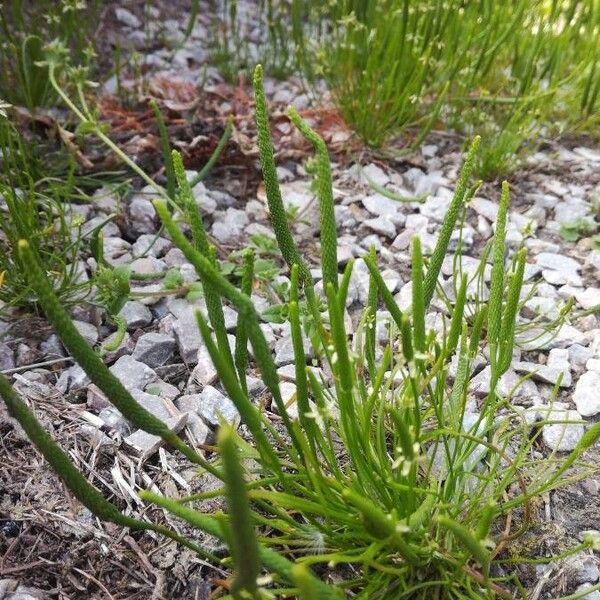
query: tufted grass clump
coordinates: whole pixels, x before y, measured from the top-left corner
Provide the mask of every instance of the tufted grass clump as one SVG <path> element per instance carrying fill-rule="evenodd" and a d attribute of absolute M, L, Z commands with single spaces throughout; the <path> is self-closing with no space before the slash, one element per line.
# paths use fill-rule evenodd
<path fill-rule="evenodd" d="M 269 20 L 276 30 L 292 30 L 283 36 L 284 46 L 264 44 L 270 57 L 283 58 L 294 50 L 299 68 L 309 82 L 326 82 L 341 116 L 367 145 L 380 146 L 401 135 L 402 153 L 416 149 L 430 130 L 442 123 L 469 138 L 478 133 L 485 140 L 474 171 L 479 176 L 491 179 L 503 177 L 518 166 L 519 159 L 535 150 L 538 138 L 575 132 L 596 135 L 600 106 L 600 72 L 598 64 L 600 13 L 596 4 L 585 0 L 554 1 L 530 0 L 464 2 L 460 0 L 340 0 L 336 2 L 307 2 L 291 0 L 289 12 L 269 11 Z M 232 23 L 244 21 L 232 15 Z"/>
<path fill-rule="evenodd" d="M 207 494 L 174 499 L 144 490 L 140 496 L 227 544 L 231 555 L 222 560 L 160 525 L 124 516 L 82 477 L 2 377 L 0 392 L 10 412 L 78 499 L 98 516 L 133 529 L 152 529 L 187 545 L 207 560 L 233 569 L 226 587 L 233 599 L 274 598 L 329 599 L 466 599 L 527 597 L 514 571 L 521 558 L 505 552 L 533 519 L 532 499 L 558 485 L 565 471 L 600 437 L 600 423 L 589 428 L 575 450 L 562 460 L 534 458 L 533 450 L 540 429 L 531 429 L 527 416 L 498 385 L 512 360 L 526 257 L 524 248 L 508 256 L 505 241 L 509 188 L 503 183 L 495 236 L 474 276 L 461 271 L 460 246 L 455 255 L 456 275 L 451 291 L 440 285 L 439 276 L 452 234 L 476 188 L 469 184 L 481 140 L 473 139 L 432 256 L 425 260 L 418 237 L 412 241 L 412 301 L 409 310 L 401 310 L 381 278 L 374 249 L 364 259 L 371 277 L 367 305 L 353 334 L 347 330 L 344 316 L 353 263 L 338 274 L 330 165 L 325 143 L 293 110 L 289 118 L 315 147 L 324 297 L 318 295 L 306 263 L 288 227 L 278 183 L 262 82 L 262 69 L 257 67 L 254 78 L 260 157 L 271 218 L 290 277 L 288 315 L 294 351 L 296 393 L 291 404 L 282 398 L 276 367 L 249 294 L 253 275 L 253 254 L 246 254 L 241 290 L 224 277 L 182 171 L 179 154 L 173 153 L 173 173 L 177 182 L 175 200 L 164 194 L 154 205 L 167 233 L 197 271 L 207 296 L 208 321 L 198 312 L 198 326 L 223 386 L 245 424 L 244 438 L 225 423 L 220 429 L 215 457 L 203 456 L 139 405 L 80 337 L 54 293 L 26 240 L 19 242 L 19 252 L 37 299 L 69 351 L 107 397 L 135 426 L 159 436 L 203 470 L 223 481 L 221 493 L 227 500 L 227 514 L 202 514 L 196 506 Z M 476 406 L 471 402 L 468 383 L 476 360 L 483 350 L 491 369 L 489 391 Z M 246 384 L 247 367 L 256 368 L 268 388 L 268 401 L 261 408 L 251 401 Z M 239 342 L 231 355 L 222 320 L 222 301 L 237 309 Z M 193 230 L 190 240 L 182 233 L 165 199 L 174 202 Z M 483 295 L 483 273 L 488 256 L 492 265 L 489 295 Z M 308 363 L 303 347 L 308 333 L 319 367 Z M 592 544 L 587 540 L 568 551 L 573 553 Z"/>

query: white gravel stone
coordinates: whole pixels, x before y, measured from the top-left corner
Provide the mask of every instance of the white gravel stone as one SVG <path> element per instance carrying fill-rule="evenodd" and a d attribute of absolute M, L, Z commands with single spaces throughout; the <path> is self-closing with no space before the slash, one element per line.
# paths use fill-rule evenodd
<path fill-rule="evenodd" d="M 115 10 L 115 15 L 118 21 L 129 27 L 133 29 L 138 29 L 141 25 L 139 18 L 126 8 L 118 7 Z"/>
<path fill-rule="evenodd" d="M 560 387 L 571 387 L 572 381 L 570 371 L 562 368 L 551 367 L 547 365 L 541 365 L 534 363 L 521 361 L 512 364 L 512 366 L 517 373 L 532 374 L 533 379 L 554 385 L 556 384 L 560 376 L 563 376 Z"/>
<path fill-rule="evenodd" d="M 132 233 L 137 234 L 150 234 L 156 232 L 157 222 L 157 217 L 152 203 L 148 196 L 145 192 L 146 188 L 141 193 L 133 196 L 130 201 L 129 206 L 130 225 Z M 150 189 L 150 194 L 154 191 Z"/>
<path fill-rule="evenodd" d="M 565 421 L 562 423 L 545 424 L 542 429 L 542 437 L 544 442 L 551 450 L 558 451 L 570 451 L 574 449 L 581 439 L 584 433 L 584 425 L 577 421 L 581 421 L 581 416 L 577 411 L 560 408 L 555 408 L 544 412 L 544 419 L 550 421 Z"/>
<path fill-rule="evenodd" d="M 151 256 L 157 258 L 164 256 L 167 251 L 172 247 L 171 241 L 164 238 L 149 234 L 141 234 L 130 249 L 134 258 L 138 258 L 142 256 Z"/>
<path fill-rule="evenodd" d="M 513 397 L 521 397 L 536 396 L 538 392 L 537 388 L 534 382 L 529 379 L 524 381 L 515 390 L 515 387 L 522 378 L 510 367 L 500 379 L 497 385 L 497 393 L 506 398 L 513 391 Z M 469 391 L 480 397 L 483 397 L 490 393 L 491 371 L 491 367 L 487 366 L 471 380 L 468 387 Z"/>
<path fill-rule="evenodd" d="M 398 213 L 399 203 L 381 194 L 376 193 L 363 198 L 362 203 L 366 210 L 374 216 L 395 215 Z"/>
<path fill-rule="evenodd" d="M 581 269 L 581 265 L 578 261 L 562 254 L 546 252 L 542 252 L 535 257 L 536 263 L 544 268 L 552 270 L 564 272 L 566 273 L 575 272 Z"/>
<path fill-rule="evenodd" d="M 576 294 L 575 295 L 577 302 L 585 309 L 591 309 L 592 307 L 600 305 L 600 287 L 589 287 L 586 289 Z"/>
<path fill-rule="evenodd" d="M 545 280 L 547 282 L 553 285 L 569 285 L 579 287 L 583 286 L 583 279 L 574 271 L 570 272 L 548 269 L 542 269 L 542 276 Z"/>
<path fill-rule="evenodd" d="M 591 358 L 587 360 L 586 365 L 585 365 L 587 370 L 592 371 L 600 372 L 600 358 Z"/>
<path fill-rule="evenodd" d="M 575 147 L 573 150 L 574 153 L 582 157 L 585 161 L 596 162 L 600 162 L 600 154 L 597 150 L 585 147 Z"/>
<path fill-rule="evenodd" d="M 396 235 L 396 225 L 392 221 L 388 215 L 385 215 L 365 220 L 364 225 L 376 233 L 392 240 Z"/>
<path fill-rule="evenodd" d="M 587 371 L 581 375 L 576 385 L 573 399 L 580 414 L 586 417 L 594 416 L 600 413 L 600 372 L 596 371 Z"/>
<path fill-rule="evenodd" d="M 420 212 L 422 215 L 435 221 L 441 222 L 445 216 L 451 201 L 451 196 L 441 197 L 438 195 L 430 198 L 420 205 Z"/>
<path fill-rule="evenodd" d="M 600 250 L 594 250 L 589 253 L 586 262 L 594 268 L 600 273 Z"/>
<path fill-rule="evenodd" d="M 589 336 L 570 325 L 565 323 L 555 332 L 547 331 L 537 327 L 531 328 L 516 335 L 516 340 L 519 347 L 524 350 L 537 350 L 553 348 L 567 348 L 575 344 L 587 346 L 589 342 Z"/>
<path fill-rule="evenodd" d="M 549 320 L 556 319 L 559 315 L 560 304 L 555 300 L 556 299 L 538 296 L 534 296 L 524 303 L 524 307 L 523 314 L 527 316 L 533 317 L 539 314 Z"/>
<path fill-rule="evenodd" d="M 300 212 L 305 211 L 314 199 L 314 195 L 310 190 L 308 182 L 298 181 L 288 183 L 284 183 L 280 185 L 281 192 L 283 201 L 286 208 L 295 207 Z"/>
<path fill-rule="evenodd" d="M 361 168 L 363 180 L 366 184 L 371 182 L 379 186 L 384 186 L 391 181 L 390 180 L 389 177 L 382 168 L 377 165 L 373 163 L 371 163 Z"/>
<path fill-rule="evenodd" d="M 484 217 L 489 221 L 493 223 L 496 221 L 498 210 L 498 203 L 489 200 L 484 198 L 478 197 L 474 197 L 468 205 L 480 215 Z"/>
<path fill-rule="evenodd" d="M 568 348 L 569 356 L 569 360 L 573 367 L 581 369 L 585 367 L 586 363 L 589 359 L 593 357 L 593 353 L 592 350 L 579 344 L 574 344 Z"/>

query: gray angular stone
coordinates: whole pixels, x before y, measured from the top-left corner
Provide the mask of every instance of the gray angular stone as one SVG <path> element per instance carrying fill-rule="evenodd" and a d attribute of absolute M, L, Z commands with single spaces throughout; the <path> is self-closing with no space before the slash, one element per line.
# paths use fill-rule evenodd
<path fill-rule="evenodd" d="M 436 196 L 429 197 L 425 202 L 419 205 L 419 210 L 421 214 L 436 222 L 442 222 L 450 205 L 452 194 L 450 193 L 439 194 L 445 189 L 441 188 Z"/>
<path fill-rule="evenodd" d="M 154 370 L 143 363 L 136 360 L 130 356 L 126 355 L 121 357 L 108 369 L 119 379 L 126 389 L 131 390 L 139 390 L 143 389 L 150 383 L 157 380 L 158 377 Z"/>
<path fill-rule="evenodd" d="M 599 560 L 592 554 L 581 553 L 567 559 L 565 566 L 569 579 L 576 584 L 582 584 L 586 583 L 593 584 L 597 582 L 600 578 Z"/>
<path fill-rule="evenodd" d="M 573 396 L 573 400 L 579 413 L 586 417 L 594 416 L 600 413 L 600 372 L 594 371 L 587 371 L 581 375 L 577 382 Z"/>
<path fill-rule="evenodd" d="M 580 597 L 580 600 L 600 600 L 600 591 L 596 590 L 591 591 L 584 595 Z M 581 593 L 589 589 L 594 587 L 592 583 L 585 583 L 581 585 L 576 589 L 576 593 Z"/>
<path fill-rule="evenodd" d="M 54 359 L 67 356 L 65 350 L 60 340 L 56 334 L 51 334 L 48 338 L 40 343 L 39 349 L 44 355 L 44 359 Z M 0 343 L 0 371 L 2 368 L 2 343 Z"/>
<path fill-rule="evenodd" d="M 194 394 L 186 394 L 182 395 L 175 399 L 174 403 L 178 410 L 182 412 L 190 412 L 199 413 L 201 405 L 200 393 Z"/>
<path fill-rule="evenodd" d="M 230 399 L 217 389 L 209 385 L 199 394 L 199 400 L 200 404 L 197 412 L 204 421 L 209 425 L 216 428 L 219 424 L 220 417 L 224 418 L 226 422 L 232 423 L 239 418 L 239 414 L 233 403 Z"/>
<path fill-rule="evenodd" d="M 212 431 L 199 415 L 194 412 L 185 413 L 187 416 L 186 430 L 187 429 L 196 444 L 206 444 L 212 439 L 213 435 Z"/>
<path fill-rule="evenodd" d="M 444 477 L 448 471 L 447 454 L 443 443 L 438 444 L 440 445 L 430 447 L 427 453 L 431 462 L 431 470 L 439 477 Z M 481 416 L 477 413 L 465 413 L 462 425 L 462 430 L 476 436 L 481 436 L 485 428 L 485 422 L 479 422 Z M 488 451 L 487 447 L 482 444 L 477 444 L 460 467 L 462 471 L 468 472 L 472 471 L 485 456 Z M 447 440 L 448 448 L 451 456 L 456 444 L 454 437 Z"/>
<path fill-rule="evenodd" d="M 180 319 L 176 319 L 173 325 L 173 330 L 175 334 L 180 355 L 184 362 L 189 365 L 193 365 L 197 363 L 199 350 L 204 346 L 203 341 L 196 322 L 185 317 Z"/>
<path fill-rule="evenodd" d="M 105 237 L 103 243 L 103 255 L 108 264 L 115 266 L 128 262 L 131 258 L 130 250 L 131 248 L 131 244 L 119 237 Z"/>
<path fill-rule="evenodd" d="M 0 579 L 0 597 L 4 600 L 43 600 L 47 597 L 47 593 L 39 589 L 27 586 L 15 579 L 4 578 L 6 579 Z"/>
<path fill-rule="evenodd" d="M 148 307 L 138 301 L 133 300 L 125 303 L 118 315 L 124 319 L 128 330 L 132 330 L 149 325 L 152 321 L 152 315 Z"/>
<path fill-rule="evenodd" d="M 15 358 L 13 350 L 4 342 L 0 342 L 0 370 L 6 370 L 11 369 L 15 367 Z"/>
<path fill-rule="evenodd" d="M 591 222 L 590 213 L 590 206 L 582 198 L 581 200 L 564 202 L 557 204 L 554 210 L 554 219 L 561 225 L 579 224 L 583 221 Z"/>
<path fill-rule="evenodd" d="M 102 391 L 94 384 L 90 384 L 87 389 L 87 396 L 86 403 L 89 408 L 96 412 L 99 412 L 103 409 L 112 406 Z"/>
<path fill-rule="evenodd" d="M 142 406 L 157 418 L 164 422 L 168 419 L 174 416 L 178 416 L 180 412 L 175 404 L 168 398 L 161 396 L 144 392 L 138 389 L 133 389 L 131 393 L 134 399 Z"/>
<path fill-rule="evenodd" d="M 15 354 L 16 362 L 17 367 L 21 367 L 30 365 L 36 362 L 38 356 L 36 351 L 34 347 L 24 343 L 18 343 Z"/>
<path fill-rule="evenodd" d="M 523 315 L 527 317 L 532 318 L 538 315 L 542 316 L 549 320 L 552 320 L 558 318 L 561 305 L 556 299 L 538 296 L 534 296 L 525 302 L 523 311 Z"/>
<path fill-rule="evenodd" d="M 81 236 L 86 236 L 99 227 L 102 227 L 102 232 L 107 238 L 112 237 L 118 237 L 120 233 L 119 228 L 112 222 L 106 222 L 106 217 L 102 215 L 94 217 L 86 221 L 82 226 L 80 232 Z"/>
<path fill-rule="evenodd" d="M 62 372 L 55 386 L 58 391 L 64 394 L 68 392 L 75 392 L 85 387 L 90 384 L 90 379 L 79 365 L 73 365 Z"/>
<path fill-rule="evenodd" d="M 128 332 L 125 333 L 119 345 L 115 350 L 107 351 L 103 354 L 103 359 L 106 364 L 112 364 L 122 356 L 128 355 L 132 353 L 135 347 L 135 343 Z M 103 346 L 112 344 L 116 337 L 120 335 L 119 332 L 114 331 L 103 341 Z"/>
<path fill-rule="evenodd" d="M 227 208 L 226 212 L 219 215 L 219 218 L 213 224 L 211 231 L 213 236 L 220 242 L 225 244 L 236 240 L 242 233 L 249 221 L 248 217 L 244 211 L 233 208 Z"/>
<path fill-rule="evenodd" d="M 90 323 L 83 321 L 77 320 L 73 320 L 72 323 L 88 344 L 92 346 L 96 344 L 98 340 L 98 330 L 96 326 Z"/>
<path fill-rule="evenodd" d="M 191 374 L 190 381 L 199 384 L 204 387 L 205 386 L 210 385 L 216 382 L 218 378 L 218 374 L 206 347 L 202 345 L 197 352 L 196 358 L 197 362 Z"/>
<path fill-rule="evenodd" d="M 588 264 L 600 274 L 600 250 L 593 250 L 587 255 L 586 263 Z"/>
<path fill-rule="evenodd" d="M 351 306 L 355 301 L 362 305 L 366 305 L 368 298 L 369 283 L 370 279 L 368 268 L 364 260 L 361 258 L 355 261 L 349 282 L 346 306 Z"/>
<path fill-rule="evenodd" d="M 286 208 L 294 207 L 300 212 L 304 212 L 313 201 L 315 196 L 310 190 L 308 182 L 298 181 L 294 181 L 289 183 L 284 183 L 280 185 L 283 202 Z"/>
<path fill-rule="evenodd" d="M 179 248 L 171 248 L 165 255 L 163 258 L 168 267 L 172 268 L 181 266 L 187 263 L 187 259 L 183 253 Z"/>
<path fill-rule="evenodd" d="M 103 186 L 95 191 L 92 197 L 93 206 L 102 212 L 107 214 L 119 212 L 120 202 L 119 194 L 115 192 L 112 186 Z"/>
<path fill-rule="evenodd" d="M 574 271 L 564 271 L 548 269 L 543 269 L 541 273 L 546 282 L 553 285 L 569 285 L 577 287 L 581 287 L 583 284 L 583 278 Z"/>
<path fill-rule="evenodd" d="M 473 209 L 478 214 L 486 218 L 489 222 L 495 223 L 497 216 L 499 205 L 497 202 L 493 202 L 487 199 L 480 197 L 474 197 L 469 204 L 469 207 Z"/>
<path fill-rule="evenodd" d="M 161 437 L 148 433 L 142 430 L 138 430 L 125 438 L 124 441 L 136 454 L 142 462 L 148 459 L 160 449 L 165 444 Z M 165 423 L 172 432 L 178 433 L 185 425 L 187 421 L 187 414 L 181 414 L 181 415 L 169 418 Z"/>
<path fill-rule="evenodd" d="M 165 334 L 152 332 L 144 334 L 138 339 L 133 354 L 133 358 L 151 367 L 163 366 L 172 356 L 176 348 L 175 340 L 170 336 Z"/>
<path fill-rule="evenodd" d="M 275 364 L 279 367 L 291 363 L 295 361 L 293 346 L 291 335 L 287 335 L 278 340 L 275 345 Z M 306 359 L 313 357 L 313 350 L 309 341 L 305 338 L 303 338 L 303 348 Z"/>
<path fill-rule="evenodd" d="M 585 333 L 566 323 L 565 323 L 555 332 L 535 327 L 522 332 L 517 333 L 515 337 L 517 345 L 523 350 L 527 351 L 532 350 L 540 350 L 552 348 L 567 348 L 575 344 L 587 346 L 589 342 L 589 337 Z"/>
<path fill-rule="evenodd" d="M 180 390 L 175 386 L 164 381 L 160 379 L 149 383 L 144 390 L 146 393 L 162 397 L 172 401 L 173 400 L 180 395 Z"/>

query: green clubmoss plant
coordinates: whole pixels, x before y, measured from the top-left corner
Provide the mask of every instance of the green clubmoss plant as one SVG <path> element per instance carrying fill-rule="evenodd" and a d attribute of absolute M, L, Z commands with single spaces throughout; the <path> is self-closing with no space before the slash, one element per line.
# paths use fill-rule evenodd
<path fill-rule="evenodd" d="M 524 588 L 512 568 L 521 561 L 544 559 L 512 556 L 510 546 L 530 525 L 534 498 L 589 471 L 564 475 L 600 436 L 600 424 L 591 425 L 574 451 L 563 460 L 537 458 L 533 449 L 548 418 L 532 429 L 522 409 L 512 401 L 517 390 L 503 391 L 497 383 L 510 364 L 515 343 L 526 252 L 520 248 L 507 257 L 506 228 L 509 188 L 503 184 L 495 238 L 483 253 L 474 283 L 460 268 L 460 243 L 455 258 L 454 296 L 445 292 L 438 279 L 452 234 L 477 186 L 468 186 L 479 139 L 472 144 L 431 258 L 424 259 L 418 239 L 412 242 L 412 306 L 402 311 L 381 276 L 374 249 L 364 258 L 370 278 L 367 308 L 351 335 L 344 317 L 353 264 L 348 263 L 338 283 L 335 255 L 322 240 L 321 252 L 326 300 L 323 313 L 310 276 L 289 229 L 276 175 L 260 68 L 255 79 L 260 154 L 272 222 L 290 277 L 287 314 L 294 353 L 295 395 L 285 403 L 276 366 L 252 300 L 252 257 L 247 255 L 241 291 L 219 269 L 196 210 L 191 210 L 190 192 L 176 154 L 172 159 L 178 179 L 178 209 L 191 225 L 192 241 L 184 235 L 164 200 L 153 203 L 167 233 L 196 270 L 206 290 L 210 288 L 219 304 L 226 300 L 238 312 L 243 342 L 249 341 L 253 356 L 236 351 L 233 358 L 220 350 L 224 329 L 220 317 L 196 315 L 201 336 L 219 375 L 219 381 L 241 415 L 244 439 L 223 424 L 214 462 L 199 457 L 177 437 L 163 429 L 134 402 L 78 334 L 53 294 L 26 242 L 19 246 L 41 306 L 70 352 L 114 404 L 136 425 L 155 433 L 222 481 L 224 489 L 173 500 L 145 490 L 141 497 L 203 531 L 224 540 L 230 549 L 234 574 L 230 586 L 232 598 L 299 597 L 311 600 L 350 597 L 360 600 L 465 600 L 525 597 Z M 469 401 L 469 382 L 479 353 L 487 344 L 492 371 L 490 387 L 475 411 Z M 248 394 L 244 370 L 256 366 L 266 386 L 265 403 L 257 407 Z M 227 499 L 228 514 L 205 515 L 194 507 L 194 502 L 219 493 Z M 323 235 L 330 241 L 334 226 L 330 193 L 319 189 Z M 306 320 L 314 321 L 316 364 L 308 364 L 304 350 Z M 328 158 L 317 141 L 317 185 L 322 187 L 329 176 Z M 493 261 L 489 300 L 480 292 L 489 252 Z M 54 460 L 48 447 L 37 446 L 61 475 L 68 467 Z M 380 303 L 389 311 L 384 336 L 376 329 L 384 323 Z M 569 554 L 592 546 L 587 540 L 568 550 Z M 301 131 L 311 138 L 310 130 L 292 114 Z M 28 419 L 24 412 L 12 411 L 21 422 Z M 299 310 L 305 297 L 310 311 Z M 11 391 L 0 385 L 5 400 Z"/>

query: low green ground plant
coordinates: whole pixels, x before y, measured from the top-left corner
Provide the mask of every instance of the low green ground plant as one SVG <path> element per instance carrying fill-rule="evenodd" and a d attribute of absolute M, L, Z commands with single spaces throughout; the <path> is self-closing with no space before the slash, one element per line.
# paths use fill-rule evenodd
<path fill-rule="evenodd" d="M 75 200 L 89 201 L 89 196 L 78 184 L 91 182 L 77 180 L 75 173 L 75 165 L 71 164 L 65 177 L 44 176 L 42 165 L 31 149 L 30 144 L 10 122 L 7 116 L 0 116 L 0 271 L 1 275 L 0 296 L 4 309 L 25 307 L 31 309 L 36 302 L 16 249 L 20 239 L 28 239 L 46 273 L 51 277 L 54 290 L 63 302 L 70 304 L 86 296 L 89 290 L 89 283 L 79 263 L 82 251 L 91 232 L 82 232 L 84 221 L 77 212 Z"/>
<path fill-rule="evenodd" d="M 48 80 L 47 67 L 43 65 L 45 44 L 55 39 L 61 40 L 71 51 L 76 62 L 87 63 L 91 57 L 88 46 L 88 38 L 101 4 L 96 0 L 61 0 L 57 2 L 46 0 L 6 0 L 0 9 L 0 98 L 19 106 L 24 106 L 32 111 L 39 107 L 51 106 L 57 98 Z"/>
<path fill-rule="evenodd" d="M 493 264 L 488 298 L 472 290 L 466 274 L 457 278 L 452 299 L 440 289 L 438 278 L 451 236 L 476 188 L 469 184 L 480 141 L 476 137 L 469 149 L 431 259 L 423 258 L 418 237 L 412 243 L 412 305 L 402 312 L 381 277 L 374 250 L 365 258 L 371 279 L 367 306 L 353 335 L 346 330 L 344 314 L 353 263 L 339 275 L 329 156 L 324 141 L 291 109 L 290 120 L 315 148 L 315 181 L 319 199 L 321 260 L 325 298 L 318 295 L 309 269 L 290 231 L 278 184 L 260 66 L 254 80 L 261 166 L 276 240 L 291 277 L 287 306 L 294 353 L 296 394 L 293 405 L 285 405 L 276 369 L 250 295 L 254 266 L 252 253 L 247 254 L 240 288 L 222 274 L 177 153 L 172 153 L 177 190 L 174 201 L 157 185 L 156 210 L 167 233 L 197 271 L 205 293 L 209 319 L 197 312 L 198 327 L 224 389 L 235 405 L 248 434 L 243 437 L 225 422 L 220 428 L 216 456 L 209 458 L 199 453 L 136 402 L 82 338 L 56 296 L 29 241 L 17 242 L 21 264 L 44 312 L 68 350 L 104 394 L 134 426 L 158 436 L 197 466 L 222 480 L 222 490 L 174 499 L 143 490 L 140 497 L 228 544 L 231 556 L 221 559 L 162 525 L 126 516 L 92 487 L 45 431 L 5 378 L 0 376 L 0 392 L 10 412 L 74 495 L 97 516 L 132 529 L 157 531 L 196 551 L 204 559 L 233 568 L 227 596 L 235 599 L 296 597 L 306 600 L 348 597 L 370 599 L 436 599 L 527 598 L 513 568 L 527 558 L 504 552 L 532 523 L 534 498 L 575 477 L 566 472 L 600 436 L 600 423 L 590 426 L 573 452 L 561 459 L 536 457 L 535 444 L 546 418 L 532 428 L 525 411 L 512 403 L 512 393 L 501 393 L 497 383 L 512 361 L 526 256 L 524 248 L 508 256 L 505 241 L 509 188 L 503 183 L 494 239 L 482 255 L 479 290 L 487 257 Z M 475 412 L 468 405 L 468 384 L 475 356 L 485 347 L 491 370 L 489 391 Z M 268 390 L 269 403 L 260 407 L 250 401 L 246 380 L 249 365 L 257 368 Z M 236 349 L 231 353 L 221 311 L 224 300 L 238 311 Z M 227 499 L 227 513 L 203 514 L 195 503 L 215 494 Z M 442 328 L 432 328 L 428 316 L 433 302 L 442 302 Z M 323 369 L 315 371 L 304 354 L 306 332 Z M 563 553 L 562 557 L 599 543 L 588 538 Z M 174 218 L 182 214 L 191 230 L 191 239 L 185 236 Z M 377 332 L 382 324 L 388 331 L 381 345 Z"/>

